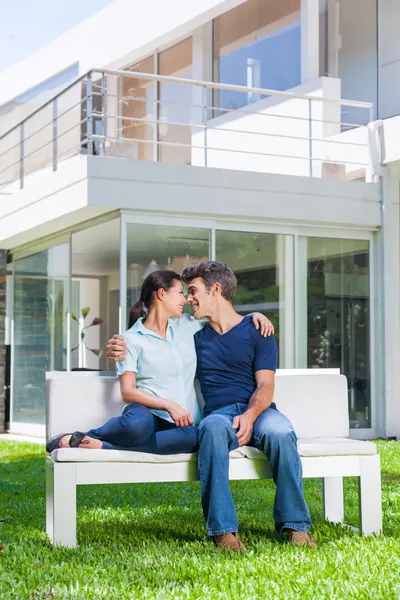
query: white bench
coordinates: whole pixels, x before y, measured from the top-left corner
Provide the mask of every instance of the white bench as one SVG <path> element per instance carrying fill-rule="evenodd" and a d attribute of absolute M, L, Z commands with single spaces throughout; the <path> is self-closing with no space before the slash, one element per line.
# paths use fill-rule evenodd
<path fill-rule="evenodd" d="M 333 522 L 344 522 L 343 477 L 359 476 L 361 532 L 365 535 L 381 533 L 382 524 L 380 459 L 374 442 L 349 440 L 347 380 L 344 375 L 302 371 L 298 374 L 281 372 L 276 377 L 275 401 L 279 409 L 291 419 L 299 439 L 299 450 L 302 460 L 304 478 L 322 478 L 324 513 L 326 519 Z M 131 451 L 72 449 L 55 449 L 46 459 L 46 530 L 53 544 L 76 547 L 76 485 L 96 484 L 193 481 L 198 479 L 196 454 L 162 456 Z M 70 373 L 54 372 L 47 374 L 47 438 L 63 432 L 84 431 L 101 425 L 110 417 L 119 415 L 124 405 L 120 395 L 118 380 L 114 377 L 87 373 Z M 231 453 L 230 468 L 230 479 L 237 480 L 271 478 L 268 460 L 260 451 L 250 447 L 243 447 Z"/>

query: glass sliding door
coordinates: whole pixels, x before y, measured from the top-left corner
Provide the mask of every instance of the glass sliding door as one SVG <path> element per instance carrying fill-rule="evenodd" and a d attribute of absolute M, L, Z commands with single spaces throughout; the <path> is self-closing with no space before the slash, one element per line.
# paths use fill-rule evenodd
<path fill-rule="evenodd" d="M 307 326 L 305 343 L 307 347 L 306 354 L 307 368 L 338 368 L 348 379 L 350 423 L 352 428 L 371 428 L 371 374 L 370 351 L 370 250 L 368 241 L 327 238 L 302 238 L 307 248 L 306 318 Z"/>
<path fill-rule="evenodd" d="M 12 352 L 13 371 L 12 376 L 12 423 L 18 423 L 42 426 L 45 422 L 45 372 L 53 370 L 65 370 L 67 366 L 67 323 L 68 299 L 69 245 L 66 243 L 30 256 L 14 261 L 14 326 Z"/>
<path fill-rule="evenodd" d="M 119 331 L 120 257 L 120 219 L 118 218 L 88 228 L 73 234 L 71 238 L 71 254 L 72 258 L 71 279 L 71 370 L 106 370 L 108 365 L 104 350 L 108 338 Z"/>
<path fill-rule="evenodd" d="M 238 281 L 237 289 L 233 302 L 236 311 L 243 315 L 255 311 L 263 313 L 272 321 L 275 327 L 275 334 L 278 346 L 283 333 L 285 305 L 284 298 L 285 294 L 284 277 L 285 261 L 283 240 L 286 236 L 267 233 L 260 233 L 216 230 L 216 260 L 226 262 L 234 272 Z M 280 350 L 279 367 L 286 366 L 283 360 L 284 352 Z"/>
<path fill-rule="evenodd" d="M 127 272 L 126 276 L 127 294 L 126 306 L 128 315 L 131 306 L 139 299 L 141 285 L 146 276 L 153 271 L 163 269 L 169 269 L 181 274 L 184 268 L 196 263 L 209 260 L 210 248 L 210 231 L 204 228 L 127 223 Z M 190 307 L 186 304 L 184 312 L 190 312 Z"/>

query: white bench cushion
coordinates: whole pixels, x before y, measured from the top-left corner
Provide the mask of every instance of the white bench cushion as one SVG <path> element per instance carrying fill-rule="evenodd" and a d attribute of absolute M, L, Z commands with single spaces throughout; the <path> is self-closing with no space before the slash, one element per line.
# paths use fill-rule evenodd
<path fill-rule="evenodd" d="M 372 455 L 377 454 L 377 448 L 375 443 L 367 441 L 360 441 L 347 438 L 304 438 L 300 440 L 298 445 L 300 456 L 304 457 L 329 456 L 362 455 Z"/>
<path fill-rule="evenodd" d="M 197 458 L 196 454 L 159 455 L 132 451 L 108 450 L 92 450 L 77 448 L 55 449 L 50 455 L 56 462 L 121 462 L 144 463 L 166 463 L 189 462 Z M 322 438 L 318 439 L 300 439 L 298 445 L 300 455 L 306 457 L 317 456 L 372 455 L 377 453 L 376 445 L 371 442 L 353 440 L 346 438 Z M 229 453 L 232 459 L 244 458 L 253 459 L 266 459 L 265 455 L 256 448 L 245 446 Z"/>

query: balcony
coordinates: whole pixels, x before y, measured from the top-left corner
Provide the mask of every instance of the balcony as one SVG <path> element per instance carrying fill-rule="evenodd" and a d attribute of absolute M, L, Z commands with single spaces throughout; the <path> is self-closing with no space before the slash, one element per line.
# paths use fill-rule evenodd
<path fill-rule="evenodd" d="M 299 88 L 289 92 L 220 84 L 134 72 L 103 69 L 91 71 L 78 79 L 10 130 L 0 137 L 0 193 L 3 197 L 12 196 L 28 186 L 38 184 L 46 174 L 60 170 L 72 161 L 79 161 L 82 155 L 107 156 L 139 161 L 158 162 L 264 173 L 371 182 L 375 181 L 378 138 L 370 124 L 372 111 L 371 103 L 342 100 L 339 96 L 332 80 L 324 77 L 317 81 L 311 92 L 300 93 Z M 365 126 L 342 121 L 343 114 L 355 108 L 365 111 Z M 229 91 L 233 100 L 229 105 L 220 106 L 219 97 Z"/>

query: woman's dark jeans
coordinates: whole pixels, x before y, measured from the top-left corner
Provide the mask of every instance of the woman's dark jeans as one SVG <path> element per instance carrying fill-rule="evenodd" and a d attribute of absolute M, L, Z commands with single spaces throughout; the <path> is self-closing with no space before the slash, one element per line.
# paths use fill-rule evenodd
<path fill-rule="evenodd" d="M 149 408 L 138 404 L 129 404 L 124 409 L 121 416 L 112 418 L 102 426 L 86 432 L 88 436 L 101 440 L 103 449 L 136 451 L 157 454 L 169 454 L 190 453 L 197 450 L 198 438 L 198 427 L 192 426 L 179 427 L 152 413 Z"/>

